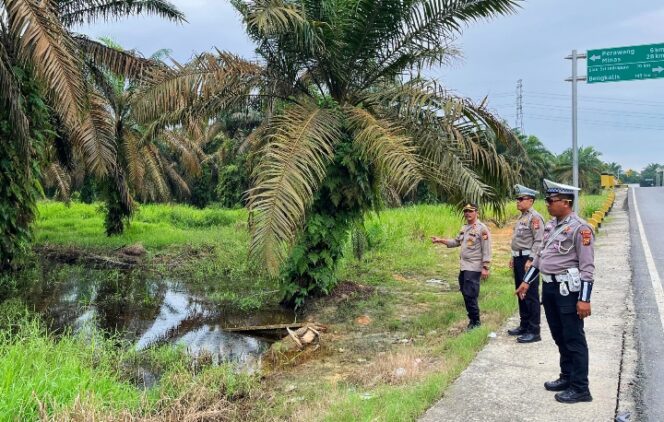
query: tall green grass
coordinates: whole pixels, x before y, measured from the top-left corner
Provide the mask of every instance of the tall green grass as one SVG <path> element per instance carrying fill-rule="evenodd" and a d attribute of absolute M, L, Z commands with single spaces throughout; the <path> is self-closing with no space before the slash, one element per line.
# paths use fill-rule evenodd
<path fill-rule="evenodd" d="M 94 331 L 81 335 L 66 334 L 54 339 L 44 328 L 38 317 L 31 315 L 18 301 L 8 301 L 0 305 L 0 421 L 32 421 L 40 419 L 40 406 L 55 420 L 65 419 L 77 403 L 90 413 L 97 415 L 113 415 L 122 412 L 136 416 L 168 414 L 173 403 L 180 407 L 182 397 L 198 398 L 211 403 L 249 394 L 257 385 L 257 377 L 246 374 L 238 374 L 230 364 L 213 366 L 208 363 L 194 362 L 181 347 L 164 346 L 139 352 L 127 344 L 103 337 Z M 138 365 L 146 365 L 162 374 L 159 384 L 155 388 L 144 390 L 130 381 Z"/>
<path fill-rule="evenodd" d="M 128 383 L 120 380 L 117 369 L 118 355 L 108 342 L 100 337 L 85 338 L 74 336 L 65 336 L 57 341 L 49 336 L 39 320 L 13 310 L 5 311 L 3 328 L 0 332 L 0 420 L 26 421 L 39 419 L 37 399 L 56 413 L 74 404 L 77 397 L 95 402 L 95 407 L 104 410 L 136 409 L 141 404 L 141 393 Z"/>
<path fill-rule="evenodd" d="M 195 245 L 217 243 L 224 239 L 233 239 L 238 236 L 247 240 L 245 228 L 247 216 L 246 210 L 242 209 L 233 210 L 216 208 L 198 209 L 184 205 L 155 204 L 141 205 L 133 217 L 127 230 L 121 236 L 107 237 L 104 232 L 104 216 L 99 204 L 85 204 L 73 202 L 69 205 L 59 202 L 43 201 L 38 204 L 38 218 L 36 222 L 36 242 L 41 243 L 52 243 L 88 247 L 113 248 L 128 244 L 141 243 L 148 248 L 157 250 L 181 245 Z"/>

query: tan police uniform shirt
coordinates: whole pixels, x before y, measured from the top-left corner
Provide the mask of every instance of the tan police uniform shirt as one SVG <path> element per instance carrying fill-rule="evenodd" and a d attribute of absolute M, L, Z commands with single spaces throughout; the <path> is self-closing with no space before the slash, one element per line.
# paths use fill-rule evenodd
<path fill-rule="evenodd" d="M 478 219 L 475 223 L 471 225 L 467 224 L 462 227 L 458 235 L 447 244 L 447 248 L 461 247 L 460 262 L 460 267 L 461 271 L 470 271 L 481 272 L 483 265 L 489 266 L 492 257 L 491 242 L 491 236 L 488 227 Z"/>
<path fill-rule="evenodd" d="M 511 248 L 514 251 L 521 251 L 530 250 L 530 257 L 534 258 L 541 250 L 545 226 L 543 217 L 535 210 L 531 208 L 522 213 L 515 226 L 512 237 Z"/>
<path fill-rule="evenodd" d="M 578 267 L 582 281 L 594 282 L 594 234 L 592 229 L 583 219 L 572 213 L 560 221 L 555 218 L 550 220 L 545 226 L 543 242 L 543 248 L 535 259 L 533 265 L 545 274 L 556 275 L 564 273 L 568 269 Z"/>

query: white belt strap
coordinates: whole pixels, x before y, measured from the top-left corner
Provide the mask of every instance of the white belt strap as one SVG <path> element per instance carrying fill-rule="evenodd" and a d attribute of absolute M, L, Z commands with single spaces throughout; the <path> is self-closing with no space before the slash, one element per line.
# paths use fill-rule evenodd
<path fill-rule="evenodd" d="M 511 251 L 512 257 L 526 256 L 530 256 L 532 253 L 532 251 L 530 250 L 525 250 L 517 251 L 513 250 Z"/>
<path fill-rule="evenodd" d="M 541 273 L 544 282 L 549 283 L 556 281 L 557 282 L 567 282 L 571 279 L 570 278 L 568 274 L 561 274 L 557 275 L 547 274 Z M 555 281 L 554 279 L 555 276 Z"/>

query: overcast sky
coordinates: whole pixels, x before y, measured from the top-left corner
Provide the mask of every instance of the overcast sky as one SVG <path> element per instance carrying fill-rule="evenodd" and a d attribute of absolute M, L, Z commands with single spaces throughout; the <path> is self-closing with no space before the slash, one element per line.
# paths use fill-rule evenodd
<path fill-rule="evenodd" d="M 516 82 L 523 79 L 523 103 L 525 132 L 538 136 L 551 151 L 558 153 L 571 146 L 571 85 L 563 80 L 571 75 L 571 62 L 564 59 L 574 48 L 581 52 L 591 49 L 647 44 L 664 43 L 664 2 L 653 0 L 528 0 L 517 15 L 471 24 L 455 43 L 463 51 L 463 58 L 448 67 L 432 70 L 431 74 L 459 94 L 478 100 L 488 95 L 490 107 L 513 125 L 516 117 Z M 639 170 L 650 162 L 664 163 L 664 79 L 657 80 L 596 84 L 579 83 L 579 146 L 593 146 L 602 152 L 604 161 L 620 163 L 624 169 L 633 168 Z M 96 25 L 79 29 L 92 37 L 109 36 L 127 48 L 137 50 L 148 56 L 158 49 L 170 48 L 175 59 L 185 62 L 192 54 L 217 48 L 250 58 L 254 56 L 253 46 L 244 33 L 240 18 L 225 0 L 172 0 L 186 14 L 189 24 L 177 25 L 154 18 L 131 18 L 118 23 Z M 585 59 L 579 62 L 580 74 L 585 75 Z"/>

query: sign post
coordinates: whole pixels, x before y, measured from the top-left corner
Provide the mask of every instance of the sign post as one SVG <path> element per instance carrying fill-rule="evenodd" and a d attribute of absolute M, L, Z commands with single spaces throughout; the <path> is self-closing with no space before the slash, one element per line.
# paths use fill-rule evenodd
<path fill-rule="evenodd" d="M 577 130 L 577 81 L 587 81 L 587 84 L 664 78 L 664 43 L 656 44 L 589 50 L 585 54 L 578 54 L 576 49 L 571 54 L 565 58 L 572 61 L 572 76 L 565 80 L 572 83 L 572 132 L 573 186 L 579 188 Z M 587 77 L 578 76 L 578 59 L 587 59 Z M 579 209 L 578 193 L 575 191 L 574 211 L 578 213 Z"/>
<path fill-rule="evenodd" d="M 579 188 L 578 156 L 578 149 L 577 134 L 578 130 L 577 125 L 577 82 L 586 80 L 586 77 L 578 77 L 578 59 L 582 59 L 586 58 L 586 54 L 578 54 L 577 50 L 573 50 L 571 55 L 565 58 L 572 61 L 572 77 L 565 80 L 572 82 L 572 147 L 573 169 L 573 186 Z M 579 198 L 578 191 L 574 191 L 574 210 L 578 215 L 579 209 Z"/>
<path fill-rule="evenodd" d="M 587 79 L 588 84 L 595 83 L 614 82 L 664 78 L 664 43 L 662 44 L 655 44 L 604 49 L 588 50 L 587 55 Z"/>

